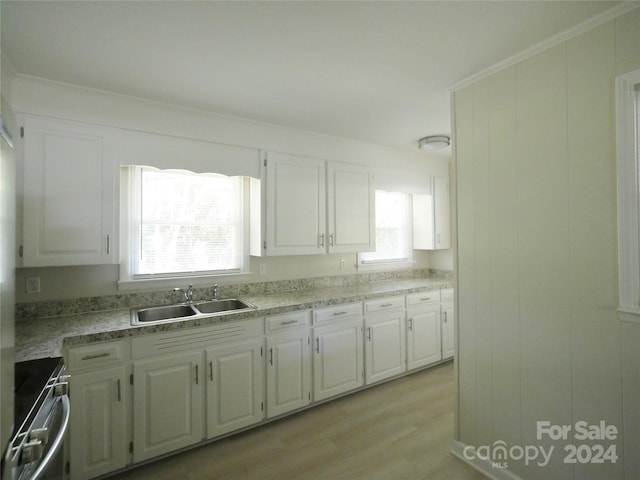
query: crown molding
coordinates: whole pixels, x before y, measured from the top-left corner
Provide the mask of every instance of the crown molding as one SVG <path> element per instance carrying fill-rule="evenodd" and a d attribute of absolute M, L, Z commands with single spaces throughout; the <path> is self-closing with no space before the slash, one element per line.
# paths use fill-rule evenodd
<path fill-rule="evenodd" d="M 448 87 L 448 91 L 451 93 L 461 89 L 498 72 L 508 67 L 512 66 L 536 55 L 552 47 L 556 46 L 600 25 L 616 18 L 637 8 L 640 8 L 640 2 L 636 0 L 626 1 L 604 12 L 545 40 L 472 75 Z"/>

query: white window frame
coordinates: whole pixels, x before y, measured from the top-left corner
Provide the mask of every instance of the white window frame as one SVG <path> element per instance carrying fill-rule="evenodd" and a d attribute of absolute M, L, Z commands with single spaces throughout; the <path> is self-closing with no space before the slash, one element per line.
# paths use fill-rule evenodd
<path fill-rule="evenodd" d="M 131 195 L 132 189 L 131 169 L 125 165 L 121 169 L 120 182 L 120 238 L 121 252 L 118 287 L 121 290 L 130 290 L 144 288 L 157 288 L 182 286 L 186 282 L 193 285 L 204 285 L 224 279 L 244 278 L 250 276 L 249 267 L 249 193 L 248 178 L 243 177 L 242 195 L 243 221 L 242 264 L 239 271 L 231 273 L 210 272 L 176 273 L 178 274 L 134 276 L 132 272 L 130 237 L 132 231 L 131 214 Z"/>
<path fill-rule="evenodd" d="M 367 252 L 358 253 L 357 258 L 357 266 L 358 270 L 383 270 L 412 267 L 415 263 L 413 259 L 412 234 L 412 224 L 411 195 L 403 192 L 391 192 L 381 189 L 376 189 L 376 192 L 380 191 L 388 193 L 399 193 L 406 196 L 406 216 L 405 220 L 407 227 L 405 246 L 407 254 L 407 258 L 397 259 L 371 259 Z"/>
<path fill-rule="evenodd" d="M 638 130 L 640 126 L 640 93 L 637 88 L 640 83 L 640 70 L 616 77 L 617 159 L 618 181 L 618 216 L 619 310 L 624 316 L 624 320 L 640 322 L 640 176 L 640 150 Z"/>

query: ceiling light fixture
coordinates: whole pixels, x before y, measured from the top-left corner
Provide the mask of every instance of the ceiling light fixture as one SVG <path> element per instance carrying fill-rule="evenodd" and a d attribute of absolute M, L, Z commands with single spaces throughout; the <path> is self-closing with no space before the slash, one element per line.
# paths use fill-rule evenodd
<path fill-rule="evenodd" d="M 446 135 L 436 135 L 434 136 L 430 136 L 424 137 L 419 140 L 418 145 L 419 149 L 424 150 L 437 150 L 450 146 L 450 137 Z"/>

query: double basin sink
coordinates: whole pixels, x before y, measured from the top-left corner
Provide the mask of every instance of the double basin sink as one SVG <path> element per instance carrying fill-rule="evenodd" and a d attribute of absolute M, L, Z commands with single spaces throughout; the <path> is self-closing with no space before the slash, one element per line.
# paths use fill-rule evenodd
<path fill-rule="evenodd" d="M 133 309 L 131 311 L 131 325 L 145 325 L 161 323 L 166 323 L 203 317 L 217 316 L 251 310 L 256 309 L 256 306 L 239 299 L 223 299 L 190 303 L 185 303 L 162 306 Z"/>

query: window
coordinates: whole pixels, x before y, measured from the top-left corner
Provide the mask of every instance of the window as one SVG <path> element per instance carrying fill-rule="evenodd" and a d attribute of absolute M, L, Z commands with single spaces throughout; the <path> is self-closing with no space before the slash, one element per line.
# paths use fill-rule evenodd
<path fill-rule="evenodd" d="M 640 322 L 640 165 L 640 70 L 618 77 L 616 83 L 617 105 L 617 126 L 618 199 L 619 285 L 619 311 L 630 315 L 624 316 L 627 320 Z"/>
<path fill-rule="evenodd" d="M 125 233 L 122 280 L 135 280 L 186 276 L 240 273 L 245 265 L 243 198 L 243 178 L 212 174 L 197 174 L 182 170 L 160 170 L 153 167 L 123 167 L 123 188 L 126 194 L 123 229 Z"/>
<path fill-rule="evenodd" d="M 410 264 L 413 260 L 410 199 L 409 194 L 376 190 L 375 197 L 376 252 L 360 253 L 358 259 L 359 266 L 392 264 L 396 267 L 400 264 Z"/>

